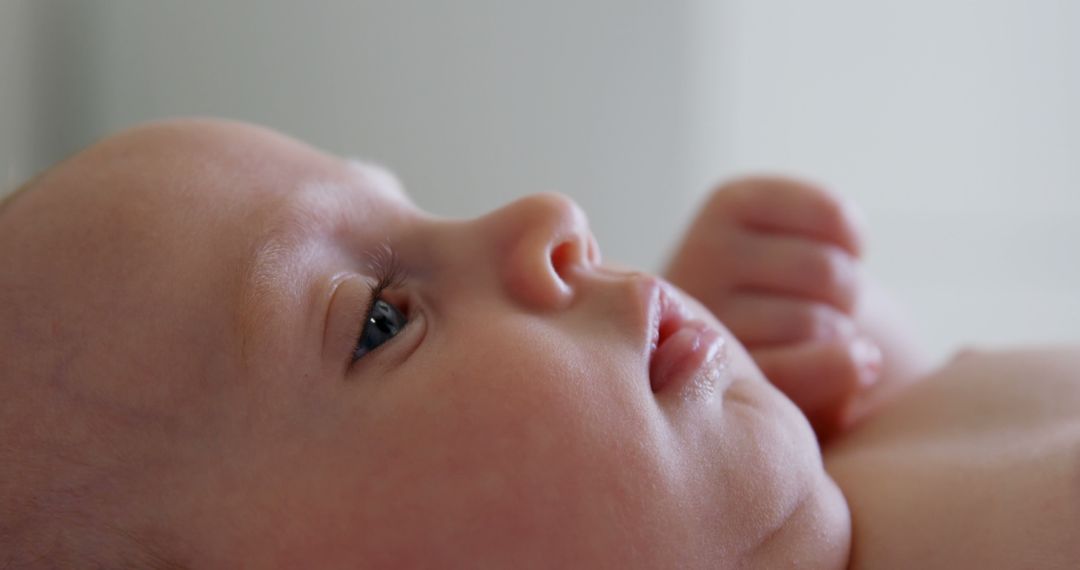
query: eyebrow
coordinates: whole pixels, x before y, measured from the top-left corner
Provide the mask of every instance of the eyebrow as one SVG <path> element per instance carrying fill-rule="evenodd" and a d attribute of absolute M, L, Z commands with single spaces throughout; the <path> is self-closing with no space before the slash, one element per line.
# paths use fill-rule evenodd
<path fill-rule="evenodd" d="M 251 354 L 249 347 L 276 324 L 287 322 L 297 306 L 307 307 L 301 315 L 308 317 L 317 306 L 317 302 L 321 297 L 310 272 L 308 261 L 324 239 L 348 222 L 347 210 L 358 207 L 334 186 L 314 184 L 284 198 L 265 224 L 267 228 L 255 241 L 240 270 L 241 291 L 238 312 L 242 359 L 247 362 Z"/>

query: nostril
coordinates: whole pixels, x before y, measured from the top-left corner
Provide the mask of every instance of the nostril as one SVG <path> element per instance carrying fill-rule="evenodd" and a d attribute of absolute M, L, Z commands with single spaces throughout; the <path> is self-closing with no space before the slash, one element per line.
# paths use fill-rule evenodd
<path fill-rule="evenodd" d="M 561 243 L 552 249 L 550 257 L 551 263 L 557 275 L 565 280 L 567 271 L 574 266 L 582 263 L 583 256 L 586 252 L 582 250 L 582 245 L 576 240 L 569 240 Z"/>

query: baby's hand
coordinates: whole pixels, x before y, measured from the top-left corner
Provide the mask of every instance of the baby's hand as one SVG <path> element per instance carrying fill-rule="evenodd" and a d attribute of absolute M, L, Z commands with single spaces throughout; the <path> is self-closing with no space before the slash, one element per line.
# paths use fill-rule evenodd
<path fill-rule="evenodd" d="M 710 308 L 747 348 L 767 377 L 805 412 L 820 437 L 827 437 L 849 424 L 849 408 L 855 397 L 875 382 L 881 369 L 881 352 L 869 338 L 859 333 L 853 315 L 859 279 L 860 234 L 855 214 L 836 197 L 812 185 L 788 179 L 759 177 L 740 180 L 722 186 L 710 196 L 672 260 L 666 277 Z"/>

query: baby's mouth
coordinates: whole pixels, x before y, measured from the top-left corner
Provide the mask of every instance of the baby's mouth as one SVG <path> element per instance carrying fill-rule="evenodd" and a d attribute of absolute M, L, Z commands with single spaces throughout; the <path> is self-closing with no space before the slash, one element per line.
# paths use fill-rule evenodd
<path fill-rule="evenodd" d="M 681 308 L 668 292 L 666 287 L 661 286 L 654 302 L 652 329 L 652 339 L 651 343 L 649 369 L 651 387 L 654 393 L 659 392 L 666 382 L 665 378 L 658 377 L 660 365 L 657 354 L 661 346 L 670 339 L 671 335 L 680 329 L 686 317 L 682 312 Z"/>
<path fill-rule="evenodd" d="M 675 393 L 683 399 L 702 400 L 711 398 L 719 381 L 726 375 L 726 343 L 721 333 L 704 321 L 693 318 L 676 293 L 664 284 L 659 287 L 652 308 L 652 337 L 649 370 L 651 390 L 657 395 Z"/>

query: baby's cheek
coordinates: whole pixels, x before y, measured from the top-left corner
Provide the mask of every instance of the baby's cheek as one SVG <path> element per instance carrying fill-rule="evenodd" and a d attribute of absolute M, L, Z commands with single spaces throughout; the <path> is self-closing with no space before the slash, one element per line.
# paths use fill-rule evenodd
<path fill-rule="evenodd" d="M 528 349 L 490 337 L 481 358 L 459 359 L 450 364 L 455 380 L 434 396 L 441 408 L 423 421 L 426 445 L 433 457 L 431 469 L 439 473 L 439 481 L 426 481 L 429 505 L 440 504 L 443 513 L 455 512 L 456 520 L 470 521 L 473 526 L 460 528 L 461 540 L 489 546 L 497 535 L 520 550 L 560 544 L 555 551 L 533 553 L 537 556 L 581 554 L 599 542 L 608 542 L 611 552 L 622 552 L 626 542 L 646 539 L 646 526 L 675 521 L 674 513 L 653 511 L 668 489 L 667 451 L 659 443 L 656 418 L 650 418 L 642 396 L 648 394 L 647 374 L 635 374 L 623 354 L 569 342 L 541 327 L 530 330 Z M 628 382 L 641 382 L 640 390 L 627 390 Z M 421 479 L 427 468 L 413 473 Z"/>

